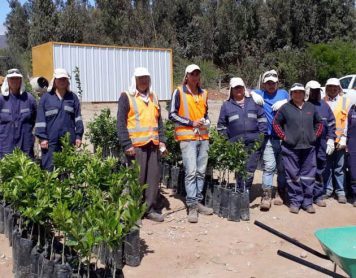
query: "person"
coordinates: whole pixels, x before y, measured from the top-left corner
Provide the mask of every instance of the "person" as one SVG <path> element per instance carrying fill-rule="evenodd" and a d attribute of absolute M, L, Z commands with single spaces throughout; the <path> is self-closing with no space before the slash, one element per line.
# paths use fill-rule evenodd
<path fill-rule="evenodd" d="M 267 120 L 263 108 L 255 103 L 251 98 L 245 97 L 246 89 L 244 82 L 240 77 L 234 77 L 230 81 L 229 99 L 223 103 L 222 108 L 221 106 L 217 127 L 218 132 L 228 138 L 230 142 L 242 141 L 245 145 L 247 149 L 252 150 L 258 140 L 260 140 L 261 135 L 263 136 L 267 134 Z M 255 170 L 257 169 L 257 165 L 261 155 L 261 149 L 259 148 L 250 154 L 246 164 L 247 177 L 245 181 L 245 187 L 243 186 L 241 177 L 237 175 L 238 187 L 239 191 L 249 190 L 252 185 Z"/>
<path fill-rule="evenodd" d="M 130 165 L 135 159 L 140 167 L 140 175 L 139 180 L 141 185 L 148 184 L 144 194 L 144 199 L 147 205 L 146 217 L 151 220 L 157 222 L 163 222 L 164 219 L 157 209 L 157 201 L 159 189 L 160 173 L 160 167 L 159 163 L 160 149 L 163 153 L 166 147 L 160 106 L 156 95 L 151 89 L 151 81 L 150 74 L 146 68 L 140 67 L 135 68 L 130 87 L 128 91 L 121 93 L 118 103 L 117 121 L 118 135 L 120 143 L 126 155 L 127 160 Z"/>
<path fill-rule="evenodd" d="M 317 206 L 321 207 L 325 207 L 326 203 L 324 199 L 323 200 L 324 190 L 323 173 L 325 169 L 326 165 L 326 161 L 327 155 L 332 155 L 335 149 L 334 142 L 336 138 L 335 129 L 335 118 L 333 113 L 330 107 L 325 101 L 321 99 L 321 86 L 319 82 L 312 80 L 306 84 L 306 102 L 307 100 L 314 105 L 322 120 L 324 125 L 323 131 L 321 135 L 318 139 L 315 145 L 316 158 L 317 168 L 316 173 L 316 177 L 313 194 L 314 196 L 314 202 Z"/>
<path fill-rule="evenodd" d="M 309 213 L 315 213 L 315 209 L 313 206 L 313 189 L 315 181 L 316 169 L 316 163 L 315 146 L 317 138 L 321 136 L 323 129 L 322 121 L 314 105 L 304 101 L 305 95 L 305 89 L 303 85 L 299 83 L 294 83 L 290 90 L 291 100 L 279 110 L 274 119 L 273 123 L 273 127 L 277 135 L 283 140 L 282 145 L 282 151 L 283 161 L 285 168 L 290 213 L 298 213 L 301 207 Z"/>
<path fill-rule="evenodd" d="M 79 98 L 74 93 L 70 91 L 69 75 L 65 69 L 57 68 L 54 72 L 53 78 L 48 88 L 48 92 L 43 95 L 39 101 L 38 112 L 35 127 L 35 135 L 39 138 L 41 151 L 42 155 L 41 160 L 41 164 L 42 168 L 52 172 L 54 168 L 53 161 L 53 153 L 61 151 L 62 148 L 60 140 L 67 132 L 70 134 L 70 142 L 78 148 L 81 146 L 84 129 L 81 113 Z"/>
<path fill-rule="evenodd" d="M 324 183 L 325 198 L 330 198 L 335 190 L 339 203 L 345 204 L 347 201 L 344 188 L 345 178 L 345 174 L 344 170 L 345 164 L 346 143 L 348 126 L 347 125 L 347 119 L 350 103 L 349 99 L 342 93 L 342 89 L 340 82 L 337 78 L 329 78 L 326 83 L 326 95 L 324 99 L 333 112 L 336 122 L 336 129 L 335 150 L 332 154 L 327 156 L 327 162 L 323 177 Z"/>
<path fill-rule="evenodd" d="M 202 203 L 203 197 L 203 190 L 205 178 L 205 174 L 208 160 L 209 138 L 209 133 L 208 129 L 210 122 L 208 116 L 208 92 L 200 87 L 200 79 L 201 71 L 198 65 L 192 64 L 186 67 L 182 86 L 180 86 L 173 92 L 172 97 L 169 119 L 175 123 L 175 139 L 180 142 L 180 146 L 185 174 L 186 203 L 188 207 L 188 222 L 193 223 L 198 223 L 198 213 L 208 215 L 213 213 L 213 209 L 205 207 Z"/>
<path fill-rule="evenodd" d="M 349 166 L 351 177 L 351 191 L 353 199 L 353 206 L 356 207 L 356 104 L 353 104 L 349 111 L 348 116 L 348 125 L 347 142 L 347 146 L 349 154 Z"/>
<path fill-rule="evenodd" d="M 0 159 L 4 157 L 7 154 L 12 153 L 16 147 L 26 153 L 30 158 L 34 159 L 34 153 L 33 149 L 34 143 L 33 129 L 35 124 L 37 109 L 37 105 L 33 96 L 29 93 L 25 91 L 24 81 L 21 72 L 17 69 L 10 69 L 8 71 L 1 88 L 0 103 Z"/>
<path fill-rule="evenodd" d="M 284 104 L 288 102 L 289 96 L 288 92 L 286 90 L 278 88 L 279 84 L 278 73 L 274 70 L 269 70 L 262 75 L 262 90 L 256 90 L 251 91 L 251 96 L 257 104 L 263 105 L 264 110 L 267 118 L 267 134 L 265 137 L 263 145 L 263 165 L 262 186 L 263 192 L 261 200 L 260 209 L 263 211 L 268 211 L 271 207 L 272 193 L 273 177 L 277 169 L 277 190 L 274 202 L 275 205 L 282 205 L 285 200 L 285 175 L 281 158 L 281 141 L 274 131 L 272 126 L 274 116 L 275 118 L 276 113 Z"/>

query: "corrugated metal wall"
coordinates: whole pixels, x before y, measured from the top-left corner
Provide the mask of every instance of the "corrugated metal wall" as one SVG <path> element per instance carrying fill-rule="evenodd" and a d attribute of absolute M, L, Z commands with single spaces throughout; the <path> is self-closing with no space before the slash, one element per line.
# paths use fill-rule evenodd
<path fill-rule="evenodd" d="M 79 67 L 81 85 L 83 92 L 82 101 L 89 102 L 117 101 L 121 92 L 127 90 L 130 84 L 132 75 L 135 67 L 142 66 L 148 68 L 151 75 L 152 87 L 160 100 L 169 100 L 172 92 L 172 67 L 171 50 L 159 49 L 120 48 L 108 47 L 101 47 L 81 45 L 60 44 L 54 43 L 53 49 L 54 68 L 65 68 L 71 75 L 71 87 L 72 91 L 76 92 L 77 88 L 73 72 L 76 66 Z"/>

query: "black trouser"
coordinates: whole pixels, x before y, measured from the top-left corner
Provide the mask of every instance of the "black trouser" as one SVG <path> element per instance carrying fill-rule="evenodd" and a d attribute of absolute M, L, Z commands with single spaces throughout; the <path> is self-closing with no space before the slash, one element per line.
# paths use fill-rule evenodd
<path fill-rule="evenodd" d="M 159 188 L 160 175 L 159 152 L 159 147 L 151 142 L 151 143 L 141 147 L 135 147 L 136 156 L 126 156 L 129 164 L 135 159 L 138 163 L 140 167 L 140 175 L 139 180 L 141 185 L 147 184 L 148 186 L 145 190 L 144 195 L 148 213 L 155 211 L 157 199 Z"/>

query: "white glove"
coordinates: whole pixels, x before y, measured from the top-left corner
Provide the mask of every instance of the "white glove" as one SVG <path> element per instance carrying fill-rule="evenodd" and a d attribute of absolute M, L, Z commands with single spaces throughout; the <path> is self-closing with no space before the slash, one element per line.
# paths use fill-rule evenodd
<path fill-rule="evenodd" d="M 274 111 L 278 111 L 284 104 L 288 102 L 288 101 L 286 98 L 285 100 L 281 100 L 276 102 L 276 103 L 272 105 L 272 110 Z"/>
<path fill-rule="evenodd" d="M 332 139 L 328 139 L 326 145 L 327 143 L 326 153 L 327 155 L 331 155 L 334 152 L 335 148 L 334 140 Z"/>
<path fill-rule="evenodd" d="M 255 103 L 261 106 L 264 105 L 264 101 L 263 97 L 256 93 L 257 92 L 251 91 L 250 94 Z"/>
<path fill-rule="evenodd" d="M 346 137 L 344 136 L 342 136 L 336 147 L 338 150 L 341 150 L 346 148 Z"/>

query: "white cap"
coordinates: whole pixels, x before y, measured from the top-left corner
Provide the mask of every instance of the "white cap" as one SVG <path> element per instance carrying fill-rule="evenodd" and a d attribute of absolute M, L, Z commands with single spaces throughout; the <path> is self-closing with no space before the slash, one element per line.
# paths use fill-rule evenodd
<path fill-rule="evenodd" d="M 150 74 L 148 70 L 147 69 L 147 68 L 142 67 L 139 67 L 135 68 L 134 72 L 134 76 L 137 77 L 146 76 L 150 76 Z"/>
<path fill-rule="evenodd" d="M 64 78 L 70 79 L 70 77 L 68 73 L 65 69 L 61 68 L 58 68 L 54 70 L 54 73 L 53 78 L 57 79 Z"/>
<path fill-rule="evenodd" d="M 341 85 L 339 79 L 335 78 L 332 78 L 328 79 L 325 86 L 332 85 L 341 87 Z"/>
<path fill-rule="evenodd" d="M 294 83 L 291 87 L 290 92 L 297 91 L 304 91 L 305 93 L 305 89 L 304 86 L 300 83 Z"/>
<path fill-rule="evenodd" d="M 276 71 L 275 70 L 272 70 L 265 72 L 262 77 L 263 83 L 265 83 L 269 81 L 271 81 L 277 83 L 278 81 L 278 75 Z"/>
<path fill-rule="evenodd" d="M 23 78 L 23 76 L 20 71 L 21 70 L 19 70 L 15 68 L 8 70 L 6 77 L 8 78 L 12 78 L 16 77 Z"/>
<path fill-rule="evenodd" d="M 244 81 L 239 77 L 233 77 L 235 78 L 231 78 L 230 81 L 230 87 L 233 88 L 239 86 L 245 87 Z"/>
<path fill-rule="evenodd" d="M 309 81 L 306 85 L 306 89 L 321 89 L 321 84 L 318 82 L 314 80 Z"/>
<path fill-rule="evenodd" d="M 190 64 L 192 65 L 189 65 L 186 67 L 185 74 L 191 73 L 195 71 L 196 70 L 201 71 L 199 66 L 195 64 Z"/>

